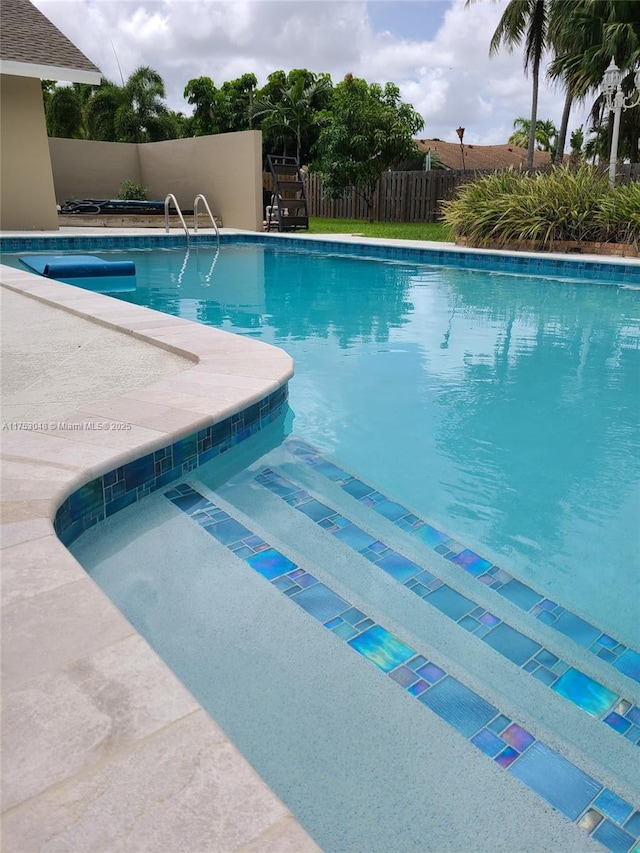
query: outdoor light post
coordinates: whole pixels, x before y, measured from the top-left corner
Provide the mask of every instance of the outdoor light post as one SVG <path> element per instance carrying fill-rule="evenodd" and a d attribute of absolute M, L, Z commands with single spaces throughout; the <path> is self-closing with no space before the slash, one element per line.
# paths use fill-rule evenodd
<path fill-rule="evenodd" d="M 629 96 L 625 96 L 622 90 L 621 82 L 622 76 L 612 56 L 611 61 L 604 74 L 602 86 L 606 109 L 614 112 L 614 119 L 610 153 L 609 170 L 609 186 L 613 187 L 615 182 L 620 125 L 622 111 L 640 105 L 640 68 L 635 72 L 634 83 L 634 88 Z"/>
<path fill-rule="evenodd" d="M 461 155 L 462 168 L 463 174 L 465 171 L 464 150 L 463 143 L 463 139 L 465 128 L 460 126 L 455 130 L 458 136 L 460 141 Z"/>

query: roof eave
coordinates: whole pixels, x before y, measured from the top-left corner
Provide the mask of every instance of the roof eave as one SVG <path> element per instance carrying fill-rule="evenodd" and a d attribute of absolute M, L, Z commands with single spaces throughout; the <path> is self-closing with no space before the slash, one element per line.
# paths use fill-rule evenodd
<path fill-rule="evenodd" d="M 85 83 L 95 85 L 100 83 L 102 76 L 100 72 L 57 66 L 44 65 L 8 60 L 0 60 L 0 74 L 51 80 L 65 81 L 77 83 Z"/>

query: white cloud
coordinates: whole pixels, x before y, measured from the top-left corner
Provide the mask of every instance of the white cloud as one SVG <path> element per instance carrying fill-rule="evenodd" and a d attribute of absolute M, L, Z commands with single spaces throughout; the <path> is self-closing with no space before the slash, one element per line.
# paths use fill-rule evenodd
<path fill-rule="evenodd" d="M 209 75 L 217 85 L 248 72 L 255 73 L 261 85 L 273 70 L 305 67 L 317 72 L 328 71 L 336 83 L 348 72 L 372 82 L 394 81 L 399 86 L 404 99 L 412 103 L 425 119 L 424 135 L 456 141 L 455 129 L 460 123 L 466 127 L 465 140 L 475 144 L 505 142 L 515 117 L 530 115 L 531 83 L 523 74 L 522 54 L 503 51 L 489 59 L 489 42 L 506 2 L 478 2 L 466 8 L 464 0 L 430 0 L 448 6 L 438 31 L 430 40 L 401 37 L 389 31 L 373 32 L 365 0 L 300 0 L 291 3 L 286 0 L 33 0 L 38 7 L 111 79 L 120 80 L 119 65 L 125 78 L 139 65 L 150 65 L 165 79 L 168 104 L 174 109 L 189 112 L 182 94 L 188 79 Z M 562 94 L 541 86 L 538 116 L 560 122 Z M 416 32 L 423 31 L 418 16 L 429 14 L 429 4 L 415 2 Z"/>

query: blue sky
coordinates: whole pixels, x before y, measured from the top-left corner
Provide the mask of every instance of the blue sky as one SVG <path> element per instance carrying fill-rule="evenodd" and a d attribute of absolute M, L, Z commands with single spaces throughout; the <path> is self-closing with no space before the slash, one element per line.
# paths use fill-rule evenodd
<path fill-rule="evenodd" d="M 495 57 L 488 57 L 489 42 L 507 1 L 478 0 L 467 8 L 463 0 L 248 0 L 32 0 L 110 79 L 119 80 L 119 65 L 126 78 L 138 65 L 150 65 L 164 77 L 169 106 L 188 114 L 190 109 L 181 95 L 189 78 L 209 75 L 216 85 L 253 71 L 262 85 L 273 70 L 305 67 L 317 72 L 329 72 L 336 83 L 348 72 L 374 82 L 394 81 L 400 88 L 403 99 L 413 104 L 426 122 L 420 137 L 457 141 L 456 127 L 465 126 L 465 142 L 479 144 L 506 143 L 515 118 L 530 114 L 531 86 L 524 74 L 521 52 L 502 51 Z M 538 116 L 560 124 L 563 94 L 545 84 L 541 87 Z M 589 105 L 573 111 L 570 129 L 583 123 Z"/>

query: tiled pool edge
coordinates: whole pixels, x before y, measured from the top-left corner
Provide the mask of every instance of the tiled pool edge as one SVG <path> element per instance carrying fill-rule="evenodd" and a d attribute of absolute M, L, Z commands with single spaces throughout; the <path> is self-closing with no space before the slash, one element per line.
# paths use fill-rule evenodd
<path fill-rule="evenodd" d="M 196 363 L 188 371 L 118 398 L 126 412 L 139 395 L 143 404 L 163 400 L 173 413 L 181 409 L 183 417 L 178 429 L 145 428 L 145 417 L 134 418 L 134 430 L 127 435 L 89 435 L 90 439 L 32 431 L 3 433 L 3 467 L 11 480 L 18 463 L 44 467 L 59 464 L 60 472 L 54 483 L 35 476 L 26 500 L 4 496 L 2 559 L 11 576 L 44 562 L 48 573 L 57 574 L 59 586 L 16 599 L 9 598 L 5 610 L 12 616 L 41 597 L 48 609 L 51 597 L 70 600 L 73 610 L 79 597 L 87 603 L 64 629 L 82 639 L 74 650 L 64 648 L 65 660 L 56 660 L 59 649 L 53 651 L 54 666 L 47 658 L 55 644 L 47 634 L 53 627 L 42 618 L 42 633 L 27 656 L 44 656 L 44 662 L 28 661 L 43 678 L 54 676 L 62 682 L 77 660 L 91 661 L 118 642 L 119 656 L 134 644 L 136 654 L 130 666 L 141 666 L 153 677 L 169 708 L 171 729 L 185 740 L 181 753 L 197 762 L 199 744 L 190 735 L 197 718 L 215 741 L 227 743 L 225 749 L 234 753 L 231 764 L 256 802 L 257 822 L 243 828 L 243 843 L 257 843 L 265 834 L 306 851 L 318 849 L 278 800 L 193 700 L 148 647 L 141 649 L 134 630 L 96 587 L 53 535 L 53 514 L 62 503 L 70 511 L 57 519 L 61 530 L 67 520 L 76 526 L 66 529 L 67 537 L 92 520 L 90 511 L 74 518 L 75 511 L 86 508 L 85 498 L 90 494 L 95 502 L 96 482 L 112 490 L 110 496 L 118 499 L 113 490 L 119 472 L 129 474 L 129 486 L 148 466 L 137 461 L 151 458 L 160 471 L 157 488 L 178 468 L 185 471 L 246 438 L 278 416 L 285 404 L 288 380 L 293 372 L 291 359 L 282 351 L 212 330 L 137 306 L 126 306 L 108 297 L 92 294 L 1 266 L 2 283 L 9 289 L 187 357 Z M 83 788 L 106 767 L 117 776 L 119 767 L 129 779 L 140 752 L 152 743 L 162 744 L 168 736 L 163 728 L 123 744 L 97 763 L 91 750 L 80 756 L 62 756 L 64 740 L 52 750 L 58 765 L 56 776 L 29 779 L 32 788 L 27 795 L 4 796 L 5 817 L 18 822 L 35 809 L 41 821 L 51 801 L 47 797 L 54 781 L 57 788 Z M 15 675 L 15 666 L 3 693 L 3 704 L 14 706 L 14 698 L 42 679 Z M 29 743 L 12 743 L 29 775 L 38 776 L 40 764 Z M 51 723 L 62 739 L 78 726 L 73 707 Z M 69 415 L 66 420 L 108 419 L 89 402 L 85 408 Z M 147 479 L 126 490 L 126 500 L 143 495 L 152 486 Z M 222 772 L 208 763 L 212 797 L 220 790 Z M 240 815 L 233 821 L 233 798 L 226 800 L 225 827 L 247 821 Z M 228 353 L 246 356 L 240 372 L 229 368 Z M 105 628 L 97 638 L 93 626 L 80 626 L 88 613 Z M 146 700 L 144 684 L 132 687 L 141 708 Z M 160 800 L 154 806 L 167 814 L 173 804 Z M 254 356 L 257 378 L 252 379 L 247 357 Z M 154 721 L 163 717 L 164 708 L 150 710 Z M 126 800 L 128 793 L 115 779 L 118 795 Z M 115 407 L 109 419 L 126 417 Z M 12 739 L 12 727 L 5 725 L 5 738 Z M 117 472 L 112 484 L 106 472 Z M 95 456 L 95 462 L 86 465 L 87 456 Z M 20 840 L 14 839 L 14 849 L 20 849 Z M 120 507 L 112 501 L 111 511 Z"/>

